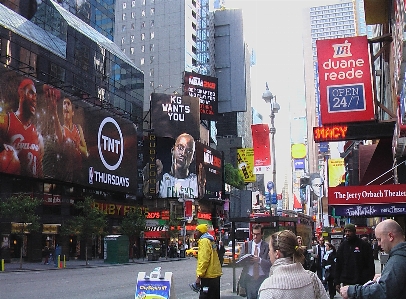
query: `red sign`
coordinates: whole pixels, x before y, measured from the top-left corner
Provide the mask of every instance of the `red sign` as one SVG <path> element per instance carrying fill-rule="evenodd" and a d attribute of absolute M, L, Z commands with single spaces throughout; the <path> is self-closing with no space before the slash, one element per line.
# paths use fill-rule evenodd
<path fill-rule="evenodd" d="M 394 184 L 392 185 L 380 185 L 358 186 L 340 186 L 336 187 L 328 188 L 328 200 L 329 205 L 345 205 L 376 204 L 397 203 L 406 202 L 406 184 Z"/>
<path fill-rule="evenodd" d="M 160 216 L 160 212 L 148 212 L 146 216 L 146 219 L 160 219 L 161 215 Z"/>
<path fill-rule="evenodd" d="M 266 124 L 258 124 L 254 125 L 251 125 L 254 153 L 254 166 L 267 166 L 271 164 L 270 150 L 269 131 L 269 126 Z"/>
<path fill-rule="evenodd" d="M 161 211 L 161 219 L 164 220 L 169 220 L 170 216 L 169 214 L 169 210 L 163 210 L 165 211 Z"/>
<path fill-rule="evenodd" d="M 198 216 L 198 220 L 199 219 L 211 220 L 212 218 L 210 213 L 203 213 L 199 212 L 197 216 Z"/>
<path fill-rule="evenodd" d="M 323 125 L 337 123 L 356 122 L 369 121 L 374 120 L 374 105 L 372 87 L 372 81 L 370 59 L 368 43 L 366 36 L 358 36 L 356 37 L 351 37 L 316 41 L 318 61 L 319 80 L 321 121 Z"/>

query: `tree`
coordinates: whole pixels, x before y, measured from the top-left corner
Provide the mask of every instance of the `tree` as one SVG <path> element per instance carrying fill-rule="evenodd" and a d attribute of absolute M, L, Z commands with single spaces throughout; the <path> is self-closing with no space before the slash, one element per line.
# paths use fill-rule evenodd
<path fill-rule="evenodd" d="M 121 224 L 120 231 L 122 234 L 127 235 L 130 240 L 132 236 L 134 236 L 138 239 L 139 238 L 142 231 L 144 231 L 146 224 L 145 213 L 143 209 L 141 208 L 136 208 L 127 213 L 123 219 Z M 134 257 L 134 253 L 133 251 L 133 255 Z"/>
<path fill-rule="evenodd" d="M 241 190 L 242 189 L 244 188 L 245 184 L 244 180 L 241 174 L 238 169 L 234 168 L 232 164 L 228 163 L 226 163 L 225 166 L 225 183 L 226 183 Z"/>
<path fill-rule="evenodd" d="M 66 222 L 61 228 L 61 233 L 64 235 L 68 235 L 73 234 L 77 235 L 79 239 L 85 241 L 85 255 L 86 265 L 88 265 L 88 245 L 91 240 L 93 236 L 103 235 L 106 227 L 107 227 L 107 220 L 106 216 L 102 211 L 95 207 L 94 203 L 94 199 L 91 197 L 85 197 L 83 201 L 75 202 L 75 207 L 79 214 L 79 215 L 73 217 L 66 221 Z"/>
<path fill-rule="evenodd" d="M 25 233 L 26 232 L 38 231 L 40 226 L 39 217 L 36 212 L 37 207 L 41 204 L 41 199 L 33 198 L 26 194 L 20 193 L 21 194 L 14 195 L 2 201 L 0 199 L 0 218 L 5 218 L 18 223 L 18 232 L 17 234 L 22 240 Z M 22 262 L 23 246 L 21 246 L 20 251 L 20 270 L 22 267 Z"/>

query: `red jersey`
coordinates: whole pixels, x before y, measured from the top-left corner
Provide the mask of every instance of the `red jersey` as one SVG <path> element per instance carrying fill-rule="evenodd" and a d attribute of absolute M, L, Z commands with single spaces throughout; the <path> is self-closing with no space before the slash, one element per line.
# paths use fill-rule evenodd
<path fill-rule="evenodd" d="M 5 137 L 7 142 L 8 142 L 13 146 L 17 153 L 19 160 L 20 160 L 21 170 L 20 174 L 25 176 L 38 177 L 42 175 L 42 156 L 40 144 L 40 137 L 33 123 L 27 126 L 23 125 L 16 115 L 13 113 L 9 113 L 8 129 Z"/>
<path fill-rule="evenodd" d="M 71 131 L 68 127 L 67 128 L 64 124 L 63 129 L 63 137 L 65 142 L 73 141 L 77 148 L 79 151 L 80 139 L 80 135 L 78 127 L 75 125 L 74 124 L 72 129 Z"/>

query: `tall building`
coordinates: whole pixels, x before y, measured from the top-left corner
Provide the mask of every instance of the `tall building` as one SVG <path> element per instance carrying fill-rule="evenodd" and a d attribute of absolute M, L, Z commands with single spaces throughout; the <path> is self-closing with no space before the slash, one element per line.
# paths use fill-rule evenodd
<path fill-rule="evenodd" d="M 319 173 L 322 169 L 324 161 L 324 154 L 328 154 L 324 150 L 320 150 L 320 144 L 314 143 L 313 132 L 313 127 L 320 126 L 320 118 L 318 80 L 316 40 L 337 38 L 342 37 L 348 37 L 365 34 L 365 19 L 360 18 L 356 18 L 357 15 L 363 15 L 355 9 L 363 7 L 357 4 L 361 1 L 341 0 L 334 4 L 311 7 L 304 10 L 304 33 L 303 37 L 305 81 L 306 110 L 307 128 L 307 148 L 308 152 L 307 173 Z"/>

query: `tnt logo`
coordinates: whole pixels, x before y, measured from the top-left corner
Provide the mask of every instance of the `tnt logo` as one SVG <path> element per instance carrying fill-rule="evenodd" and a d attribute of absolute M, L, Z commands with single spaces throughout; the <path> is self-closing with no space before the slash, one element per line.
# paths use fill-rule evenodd
<path fill-rule="evenodd" d="M 112 171 L 117 169 L 120 165 L 123 157 L 124 147 L 124 142 L 122 133 L 119 125 L 112 117 L 107 117 L 101 122 L 98 133 L 98 149 L 100 158 L 103 164 L 107 169 Z"/>
<path fill-rule="evenodd" d="M 348 57 L 352 56 L 350 48 L 351 48 L 351 43 L 348 43 L 347 39 L 345 42 L 346 43 L 338 44 L 333 44 L 334 54 L 333 53 L 333 58 Z"/>

